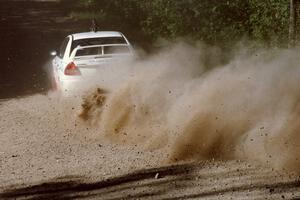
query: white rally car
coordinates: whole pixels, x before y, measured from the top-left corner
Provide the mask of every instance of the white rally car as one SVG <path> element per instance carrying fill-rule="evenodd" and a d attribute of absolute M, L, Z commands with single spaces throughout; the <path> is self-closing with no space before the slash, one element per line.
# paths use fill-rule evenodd
<path fill-rule="evenodd" d="M 101 78 L 105 78 L 105 74 L 101 73 L 104 69 L 109 68 L 112 63 L 117 62 L 122 62 L 122 60 L 127 59 L 133 56 L 133 48 L 125 36 L 121 32 L 107 31 L 99 31 L 95 32 L 86 32 L 73 34 L 66 37 L 62 43 L 59 52 L 52 52 L 51 54 L 56 57 L 52 60 L 53 82 L 53 87 L 64 94 L 69 93 L 73 93 L 87 83 Z"/>

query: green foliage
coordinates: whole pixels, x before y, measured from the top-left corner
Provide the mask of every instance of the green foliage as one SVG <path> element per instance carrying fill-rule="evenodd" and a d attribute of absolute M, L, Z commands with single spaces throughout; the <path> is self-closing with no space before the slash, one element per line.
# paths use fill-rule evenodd
<path fill-rule="evenodd" d="M 251 25 L 251 36 L 254 40 L 259 41 L 267 45 L 272 46 L 279 46 L 283 44 L 287 44 L 288 38 L 289 11 L 289 1 L 283 0 L 270 0 L 266 1 L 254 0 L 249 0 L 250 8 L 252 11 L 250 16 L 249 21 Z"/>
<path fill-rule="evenodd" d="M 98 19 L 98 23 L 104 27 L 113 28 L 117 27 L 122 30 L 127 30 L 133 32 L 139 32 L 144 38 L 148 38 L 149 42 L 154 41 L 158 38 L 174 39 L 180 37 L 189 37 L 201 40 L 208 43 L 225 45 L 232 42 L 245 38 L 252 40 L 264 45 L 273 46 L 279 46 L 287 44 L 288 34 L 289 1 L 285 0 L 219 0 L 127 0 L 79 0 L 78 2 L 82 9 L 78 12 L 73 12 L 71 17 L 82 18 L 90 18 L 94 17 Z"/>

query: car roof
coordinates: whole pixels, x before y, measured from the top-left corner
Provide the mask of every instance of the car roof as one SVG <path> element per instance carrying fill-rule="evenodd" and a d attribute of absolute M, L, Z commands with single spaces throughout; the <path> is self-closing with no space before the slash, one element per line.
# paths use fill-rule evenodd
<path fill-rule="evenodd" d="M 122 34 L 120 32 L 114 31 L 98 31 L 96 32 L 85 32 L 72 34 L 74 40 L 85 39 L 89 38 L 106 37 L 122 37 Z"/>

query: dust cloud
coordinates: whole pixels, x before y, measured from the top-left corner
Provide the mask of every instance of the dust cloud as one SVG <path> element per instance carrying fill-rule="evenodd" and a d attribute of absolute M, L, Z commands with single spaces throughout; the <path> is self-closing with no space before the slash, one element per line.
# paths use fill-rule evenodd
<path fill-rule="evenodd" d="M 299 88 L 300 84 L 299 49 L 287 50 L 265 50 L 255 51 L 240 47 L 226 64 L 221 64 L 220 50 L 202 45 L 191 45 L 180 43 L 157 54 L 142 60 L 126 63 L 122 67 L 130 72 L 124 82 L 109 92 L 105 92 L 99 88 L 91 91 L 85 96 L 79 116 L 89 126 L 97 127 L 97 133 L 113 142 L 129 145 L 134 144 L 143 146 L 147 150 L 161 149 L 167 154 L 168 162 L 173 162 L 189 160 L 216 159 L 224 160 L 231 159 L 237 159 L 257 161 L 278 169 L 285 169 L 300 173 L 300 131 L 300 92 Z"/>

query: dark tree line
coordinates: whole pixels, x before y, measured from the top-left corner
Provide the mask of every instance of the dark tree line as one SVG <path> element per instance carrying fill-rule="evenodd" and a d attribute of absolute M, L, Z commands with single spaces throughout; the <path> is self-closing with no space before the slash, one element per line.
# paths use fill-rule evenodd
<path fill-rule="evenodd" d="M 190 0 L 91 0 L 78 0 L 77 6 L 70 15 L 75 18 L 96 18 L 99 25 L 105 29 L 118 29 L 152 42 L 159 38 L 174 39 L 181 37 L 191 38 L 204 41 L 211 44 L 225 45 L 232 42 L 238 41 L 244 38 L 252 41 L 258 45 L 267 46 L 286 46 L 288 42 L 289 20 L 289 0 Z"/>

